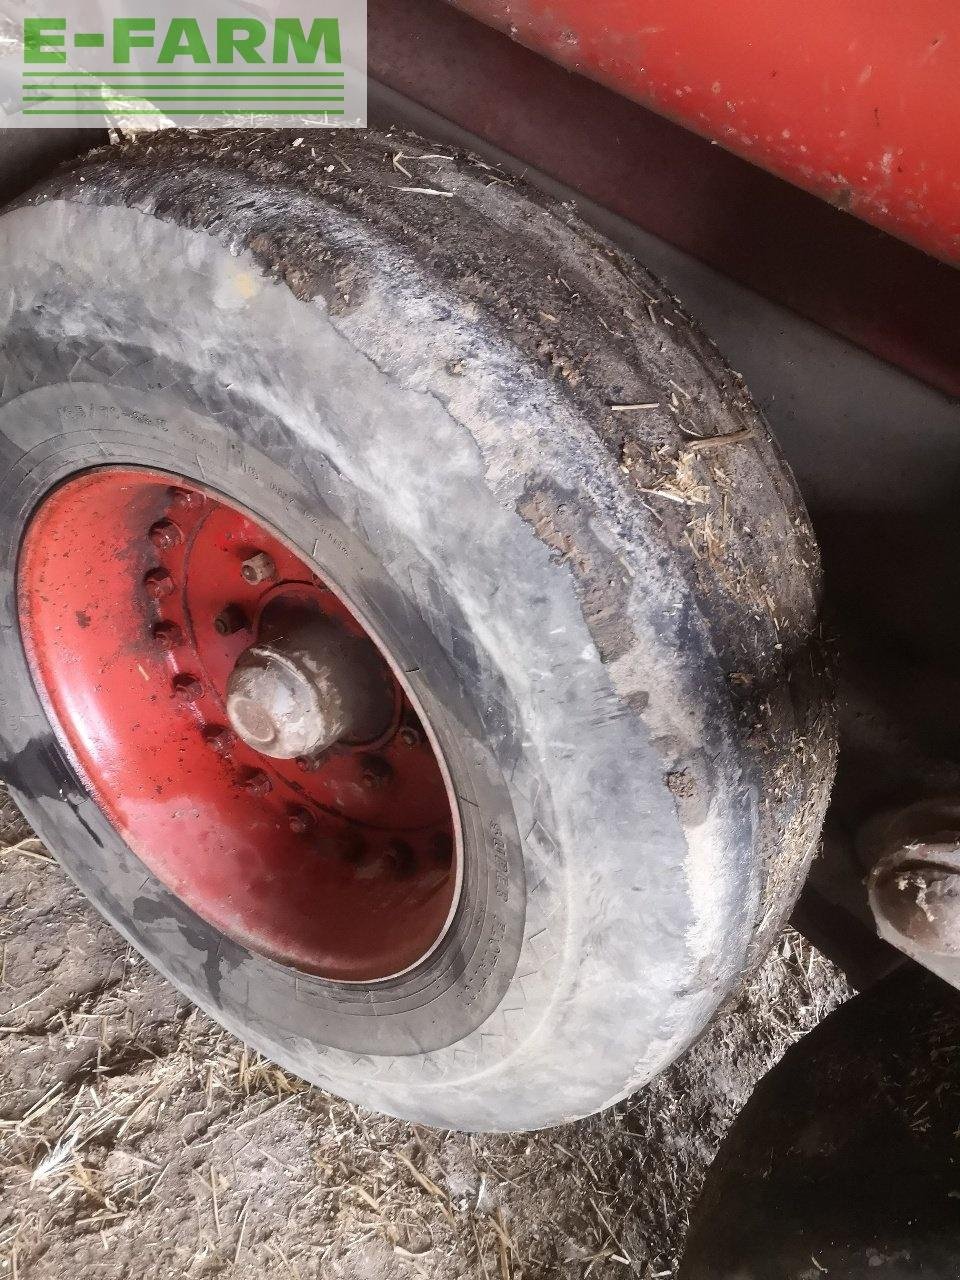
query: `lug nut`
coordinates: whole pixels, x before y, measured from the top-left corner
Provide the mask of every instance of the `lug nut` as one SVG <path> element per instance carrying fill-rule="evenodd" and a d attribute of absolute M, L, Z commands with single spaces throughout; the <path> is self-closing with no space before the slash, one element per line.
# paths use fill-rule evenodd
<path fill-rule="evenodd" d="M 241 608 L 235 605 L 229 605 L 217 616 L 214 622 L 214 629 L 220 636 L 227 637 L 248 629 L 248 624 L 246 616 Z"/>
<path fill-rule="evenodd" d="M 170 574 L 164 568 L 156 568 L 145 574 L 144 585 L 148 595 L 157 600 L 170 596 L 175 591 L 175 585 Z"/>
<path fill-rule="evenodd" d="M 179 544 L 182 540 L 182 533 L 178 526 L 169 520 L 160 520 L 150 527 L 149 534 L 150 541 L 160 550 L 168 550 Z"/>
<path fill-rule="evenodd" d="M 164 650 L 172 650 L 183 643 L 184 637 L 181 629 L 177 624 L 170 622 L 162 622 L 155 625 L 152 633 L 155 643 Z"/>
<path fill-rule="evenodd" d="M 205 500 L 203 495 L 197 492 L 178 488 L 171 488 L 168 492 L 169 502 L 175 507 L 185 510 L 193 510 L 202 506 Z"/>
<path fill-rule="evenodd" d="M 231 749 L 235 742 L 235 735 L 225 727 L 216 725 L 207 725 L 203 731 L 204 742 L 219 755 L 226 755 Z"/>
<path fill-rule="evenodd" d="M 363 787 L 369 790 L 376 790 L 381 788 L 389 782 L 393 774 L 393 770 L 388 762 L 380 756 L 372 755 L 365 755 L 360 758 L 361 771 L 360 780 Z"/>
<path fill-rule="evenodd" d="M 400 728 L 398 736 L 403 744 L 409 747 L 415 747 L 421 745 L 423 738 L 419 730 L 411 725 L 405 725 Z"/>
<path fill-rule="evenodd" d="M 301 772 L 308 773 L 315 773 L 321 769 L 323 762 L 323 758 L 320 754 L 315 756 L 301 756 L 296 758 L 296 763 L 297 767 Z"/>
<path fill-rule="evenodd" d="M 175 696 L 183 702 L 188 703 L 196 702 L 203 694 L 203 685 L 196 677 L 190 674 L 182 674 L 174 678 L 173 685 Z"/>
<path fill-rule="evenodd" d="M 291 831 L 297 835 L 304 835 L 311 831 L 315 824 L 313 814 L 305 808 L 299 807 L 290 810 L 288 814 L 288 824 Z"/>
<path fill-rule="evenodd" d="M 277 575 L 277 569 L 274 560 L 267 553 L 259 552 L 244 562 L 241 568 L 241 573 L 245 581 L 251 585 L 258 585 L 275 579 Z"/>
<path fill-rule="evenodd" d="M 248 793 L 255 796 L 264 796 L 270 793 L 272 789 L 272 782 L 266 773 L 260 770 L 253 770 L 246 775 L 243 781 L 244 790 Z"/>

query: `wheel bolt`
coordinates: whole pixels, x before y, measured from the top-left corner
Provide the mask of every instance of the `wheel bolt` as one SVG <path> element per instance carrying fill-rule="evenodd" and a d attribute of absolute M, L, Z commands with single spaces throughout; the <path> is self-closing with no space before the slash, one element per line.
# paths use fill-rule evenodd
<path fill-rule="evenodd" d="M 150 571 L 145 575 L 144 585 L 149 596 L 158 600 L 169 596 L 175 591 L 175 585 L 169 573 L 164 568 L 157 568 Z"/>
<path fill-rule="evenodd" d="M 173 488 L 168 493 L 170 503 L 175 507 L 186 510 L 193 510 L 202 506 L 205 500 L 203 495 L 195 491 Z"/>
<path fill-rule="evenodd" d="M 263 552 L 258 552 L 241 565 L 241 573 L 245 581 L 251 585 L 258 585 L 275 579 L 277 575 L 276 565 L 272 557 Z"/>
<path fill-rule="evenodd" d="M 393 771 L 389 763 L 380 756 L 372 755 L 361 756 L 361 769 L 360 780 L 363 787 L 369 790 L 377 790 L 386 785 L 392 777 Z"/>
<path fill-rule="evenodd" d="M 272 789 L 272 782 L 266 773 L 260 770 L 253 770 L 246 775 L 243 781 L 244 790 L 248 793 L 255 796 L 264 796 L 270 793 Z"/>
<path fill-rule="evenodd" d="M 214 619 L 214 628 L 218 635 L 225 637 L 230 636 L 247 629 L 248 625 L 246 616 L 241 608 L 235 605 L 229 605 Z"/>
<path fill-rule="evenodd" d="M 179 544 L 182 540 L 182 533 L 178 526 L 169 520 L 160 520 L 151 527 L 148 535 L 152 543 L 160 550 L 168 550 Z"/>
<path fill-rule="evenodd" d="M 160 622 L 154 627 L 152 632 L 153 638 L 158 647 L 170 651 L 183 643 L 184 637 L 181 629 L 177 624 L 170 622 Z"/>
<path fill-rule="evenodd" d="M 410 725 L 405 725 L 400 728 L 398 736 L 403 744 L 409 747 L 415 747 L 421 745 L 423 739 L 421 734 L 418 729 Z"/>
<path fill-rule="evenodd" d="M 315 824 L 313 814 L 305 808 L 299 807 L 290 810 L 288 814 L 288 824 L 291 831 L 297 835 L 304 835 L 311 831 Z"/>
<path fill-rule="evenodd" d="M 226 755 L 234 745 L 235 737 L 233 733 L 225 727 L 216 725 L 209 725 L 204 728 L 203 735 L 205 743 L 213 749 L 218 755 Z"/>
<path fill-rule="evenodd" d="M 196 677 L 190 674 L 182 674 L 174 678 L 173 685 L 175 696 L 184 703 L 195 703 L 203 694 L 203 685 Z"/>

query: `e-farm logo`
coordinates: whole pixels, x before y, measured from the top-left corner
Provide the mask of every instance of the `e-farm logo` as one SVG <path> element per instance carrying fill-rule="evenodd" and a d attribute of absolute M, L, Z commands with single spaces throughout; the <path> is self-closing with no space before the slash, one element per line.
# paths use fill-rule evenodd
<path fill-rule="evenodd" d="M 24 18 L 19 102 L 5 101 L 3 126 L 94 126 L 114 124 L 145 127 L 182 126 L 363 126 L 366 122 L 366 0 L 319 0 L 324 12 L 301 0 L 284 4 L 282 13 L 264 13 L 259 5 L 204 3 L 200 11 L 185 17 L 180 3 L 172 13 L 155 3 L 147 13 L 118 3 L 112 12 L 101 0 L 71 1 L 68 13 L 34 14 Z"/>

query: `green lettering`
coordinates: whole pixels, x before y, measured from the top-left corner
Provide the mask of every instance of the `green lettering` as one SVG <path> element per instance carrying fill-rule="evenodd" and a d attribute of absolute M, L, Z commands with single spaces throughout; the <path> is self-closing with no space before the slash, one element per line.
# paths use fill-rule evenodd
<path fill-rule="evenodd" d="M 55 51 L 57 46 L 64 47 L 66 42 L 65 32 L 67 25 L 66 19 L 33 19 L 24 19 L 23 30 L 24 62 L 30 64 L 66 63 L 66 51 Z"/>
<path fill-rule="evenodd" d="M 172 64 L 177 57 L 189 57 L 197 64 L 209 65 L 211 61 L 198 20 L 191 18 L 173 18 L 171 22 L 158 57 L 158 64 Z"/>
<path fill-rule="evenodd" d="M 316 19 L 312 23 L 309 35 L 305 33 L 302 20 L 281 18 L 275 21 L 274 64 L 285 64 L 289 62 L 292 54 L 298 64 L 315 64 L 319 59 L 322 47 L 324 54 L 326 64 L 342 62 L 340 28 L 339 19 Z"/>
<path fill-rule="evenodd" d="M 217 64 L 234 64 L 237 54 L 246 63 L 264 63 L 265 59 L 260 52 L 260 47 L 266 42 L 267 32 L 265 24 L 255 19 L 241 18 L 237 19 L 219 19 L 217 25 Z"/>
<path fill-rule="evenodd" d="M 113 34 L 114 62 L 120 64 L 129 64 L 131 60 L 131 49 L 144 47 L 152 48 L 154 43 L 154 35 L 156 24 L 154 19 L 116 18 L 113 24 Z"/>

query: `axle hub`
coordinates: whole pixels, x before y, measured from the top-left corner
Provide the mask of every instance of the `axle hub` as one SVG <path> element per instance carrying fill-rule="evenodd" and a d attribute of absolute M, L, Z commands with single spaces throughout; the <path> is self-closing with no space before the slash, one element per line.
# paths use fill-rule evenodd
<path fill-rule="evenodd" d="M 343 694 L 326 669 L 311 673 L 268 647 L 253 646 L 240 657 L 227 686 L 227 712 L 232 726 L 243 741 L 261 753 L 279 759 L 292 759 L 324 750 L 344 735 L 347 723 Z"/>
<path fill-rule="evenodd" d="M 266 756 L 288 760 L 320 753 L 342 739 L 369 740 L 380 737 L 389 724 L 392 710 L 386 670 L 374 646 L 324 618 L 320 611 L 292 605 L 282 596 L 275 598 L 260 620 L 260 640 L 241 654 L 227 683 L 226 709 L 232 726 L 243 742 Z"/>

